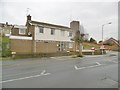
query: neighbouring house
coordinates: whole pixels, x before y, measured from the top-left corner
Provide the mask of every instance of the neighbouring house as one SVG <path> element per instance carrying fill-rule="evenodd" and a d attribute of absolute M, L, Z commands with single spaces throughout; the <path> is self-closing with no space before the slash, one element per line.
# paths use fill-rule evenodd
<path fill-rule="evenodd" d="M 108 39 L 103 42 L 104 45 L 108 45 L 112 46 L 113 45 L 120 46 L 119 42 L 117 42 L 119 41 L 115 39 L 111 37 L 111 38 Z"/>
<path fill-rule="evenodd" d="M 27 21 L 25 26 L 15 25 L 13 29 L 11 30 L 10 43 L 11 51 L 16 53 L 17 54 L 34 54 L 38 55 L 44 53 L 57 53 L 66 52 L 74 51 L 75 49 L 74 41 L 70 40 L 74 37 L 76 31 L 79 30 L 80 30 L 80 25 L 79 21 L 73 21 L 70 23 L 70 27 L 63 26 L 59 25 L 52 24 L 41 22 L 31 20 L 31 16 L 29 14 L 27 17 Z"/>
<path fill-rule="evenodd" d="M 104 45 L 106 48 L 107 49 L 118 51 L 120 51 L 120 46 L 119 41 L 111 37 L 111 38 L 108 39 L 103 42 L 99 43 L 100 45 L 103 44 L 104 44 Z"/>
<path fill-rule="evenodd" d="M 9 25 L 7 21 L 6 23 L 0 23 L 0 35 L 3 36 L 10 36 L 10 34 L 12 26 L 10 23 Z"/>
<path fill-rule="evenodd" d="M 0 23 L 0 43 L 1 41 L 0 46 L 1 48 L 0 49 L 1 53 L 0 51 L 0 58 L 1 56 L 4 57 L 10 56 L 11 52 L 10 54 L 10 47 L 9 38 L 12 26 L 10 23 L 9 25 L 7 21 L 6 23 Z"/>

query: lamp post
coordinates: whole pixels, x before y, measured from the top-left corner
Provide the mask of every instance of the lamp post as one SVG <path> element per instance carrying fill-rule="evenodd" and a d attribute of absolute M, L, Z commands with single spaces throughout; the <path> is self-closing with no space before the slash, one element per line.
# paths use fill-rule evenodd
<path fill-rule="evenodd" d="M 102 47 L 103 45 L 103 33 L 104 35 L 103 30 L 105 25 L 112 24 L 112 22 L 108 22 L 110 23 L 103 24 L 102 27 Z M 103 48 L 102 50 L 102 55 L 103 53 Z"/>

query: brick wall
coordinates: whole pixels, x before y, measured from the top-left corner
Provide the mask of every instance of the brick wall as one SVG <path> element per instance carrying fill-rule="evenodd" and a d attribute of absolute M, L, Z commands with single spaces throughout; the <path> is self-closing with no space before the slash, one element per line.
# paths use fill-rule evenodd
<path fill-rule="evenodd" d="M 31 54 L 32 52 L 32 41 L 30 40 L 23 40 L 11 39 L 10 43 L 10 47 L 12 52 L 16 52 L 16 54 Z"/>
<path fill-rule="evenodd" d="M 16 54 L 35 54 L 50 53 L 54 53 L 61 52 L 60 50 L 59 52 L 59 45 L 58 47 L 59 42 L 55 41 L 47 41 L 49 42 L 43 41 L 36 41 L 36 43 L 32 41 L 34 40 L 23 40 L 11 39 L 10 44 L 10 48 L 12 52 L 16 52 Z M 62 52 L 67 52 L 67 50 L 72 51 L 74 51 L 73 48 L 68 49 L 70 48 L 67 49 L 67 47 L 65 51 L 63 50 Z"/>
<path fill-rule="evenodd" d="M 40 42 L 36 42 L 36 52 L 39 53 L 53 53 L 58 51 L 58 47 L 57 46 L 58 42 L 46 42 L 42 41 Z"/>

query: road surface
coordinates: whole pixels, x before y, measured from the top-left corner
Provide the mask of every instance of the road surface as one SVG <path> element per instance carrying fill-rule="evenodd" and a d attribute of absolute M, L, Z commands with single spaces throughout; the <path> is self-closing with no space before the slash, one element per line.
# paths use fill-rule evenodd
<path fill-rule="evenodd" d="M 17 60 L 7 60 L 2 62 L 2 80 L 0 83 L 2 84 L 2 88 L 118 88 L 118 53 L 114 52 L 110 52 L 106 55 L 90 56 L 86 56 L 82 58 L 73 58 L 70 56 L 53 57 L 45 58 L 33 58 Z"/>

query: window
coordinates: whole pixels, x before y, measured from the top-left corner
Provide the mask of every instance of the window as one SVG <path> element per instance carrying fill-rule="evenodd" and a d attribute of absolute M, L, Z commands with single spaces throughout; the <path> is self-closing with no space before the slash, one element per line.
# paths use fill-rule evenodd
<path fill-rule="evenodd" d="M 72 37 L 72 32 L 69 32 L 69 37 Z"/>
<path fill-rule="evenodd" d="M 53 28 L 51 28 L 51 35 L 54 35 L 55 33 L 55 29 Z"/>
<path fill-rule="evenodd" d="M 20 28 L 19 29 L 19 34 L 26 34 L 26 29 Z"/>
<path fill-rule="evenodd" d="M 39 27 L 39 33 L 44 33 L 44 28 L 43 27 Z"/>
<path fill-rule="evenodd" d="M 61 36 L 65 36 L 65 31 L 62 31 L 61 29 Z"/>
<path fill-rule="evenodd" d="M 60 42 L 60 51 L 64 51 L 66 49 L 66 45 L 65 42 Z"/>
<path fill-rule="evenodd" d="M 73 43 L 69 43 L 69 48 L 73 48 Z"/>

